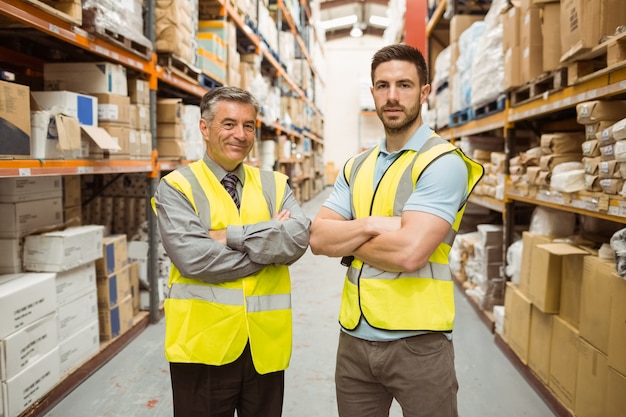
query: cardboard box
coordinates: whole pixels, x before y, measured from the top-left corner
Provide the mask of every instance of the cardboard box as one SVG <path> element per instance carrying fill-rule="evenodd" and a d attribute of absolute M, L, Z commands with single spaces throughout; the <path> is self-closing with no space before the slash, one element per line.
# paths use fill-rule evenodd
<path fill-rule="evenodd" d="M 56 313 L 53 312 L 9 335 L 0 341 L 0 380 L 7 380 L 12 378 L 34 363 L 38 359 L 56 347 L 58 343 L 57 332 L 57 322 Z"/>
<path fill-rule="evenodd" d="M 614 279 L 613 274 L 615 270 L 615 264 L 593 256 L 586 256 L 584 262 L 584 268 L 582 281 L 579 326 L 580 336 L 602 352 L 608 354 L 608 349 L 610 325 L 610 319 L 612 304 L 612 283 Z"/>
<path fill-rule="evenodd" d="M 116 94 L 93 94 L 98 99 L 97 112 L 98 121 L 103 122 L 116 123 L 126 125 L 130 124 L 130 97 Z"/>
<path fill-rule="evenodd" d="M 146 158 L 150 158 L 152 154 L 152 136 L 151 132 L 147 131 L 139 131 L 140 147 L 140 156 Z"/>
<path fill-rule="evenodd" d="M 484 16 L 480 15 L 458 14 L 454 14 L 450 20 L 450 30 L 449 32 L 450 36 L 449 43 L 457 42 L 463 32 L 469 28 L 474 22 L 483 20 Z"/>
<path fill-rule="evenodd" d="M 140 104 L 135 104 L 131 106 L 131 118 L 134 118 L 136 126 L 134 127 L 138 130 L 143 130 L 150 131 L 150 111 L 149 106 Z"/>
<path fill-rule="evenodd" d="M 626 376 L 626 281 L 613 273 L 611 281 L 611 296 L 610 311 L 608 353 L 608 365 Z"/>
<path fill-rule="evenodd" d="M 504 89 L 507 90 L 511 88 L 520 86 L 524 83 L 521 77 L 521 70 L 520 72 L 521 64 L 520 62 L 521 56 L 520 46 L 515 46 L 504 51 L 504 67 L 505 71 L 503 85 Z"/>
<path fill-rule="evenodd" d="M 608 368 L 608 377 L 606 401 L 606 417 L 623 417 L 626 406 L 626 395 L 623 394 L 626 392 L 626 377 L 610 367 Z"/>
<path fill-rule="evenodd" d="M 0 81 L 0 155 L 27 157 L 31 154 L 30 140 L 31 134 L 30 109 L 30 87 L 8 82 Z"/>
<path fill-rule="evenodd" d="M 58 334 L 59 340 L 64 340 L 73 335 L 89 323 L 98 319 L 97 294 L 96 287 L 93 290 L 57 308 L 57 316 Z"/>
<path fill-rule="evenodd" d="M 576 104 L 577 122 L 581 124 L 586 124 L 597 123 L 603 121 L 621 120 L 626 112 L 626 100 L 592 100 Z"/>
<path fill-rule="evenodd" d="M 552 334 L 552 325 L 553 315 L 542 312 L 533 305 L 531 315 L 528 361 L 528 365 L 545 385 L 548 385 L 549 381 Z"/>
<path fill-rule="evenodd" d="M 114 158 L 116 154 L 121 153 L 122 148 L 116 139 L 113 138 L 106 130 L 101 127 L 95 127 L 81 126 L 81 146 L 83 149 L 82 153 L 85 158 L 98 159 L 109 159 Z"/>
<path fill-rule="evenodd" d="M 505 52 L 513 47 L 520 46 L 520 34 L 521 30 L 520 25 L 520 20 L 521 11 L 520 7 L 513 6 L 504 13 L 502 17 L 502 27 L 507 29 L 502 31 L 502 43 L 503 51 Z M 456 14 L 453 19 L 458 16 Z"/>
<path fill-rule="evenodd" d="M 183 106 L 182 99 L 176 98 L 160 99 L 157 102 L 157 119 L 159 123 L 167 123 L 182 124 L 182 118 Z"/>
<path fill-rule="evenodd" d="M 561 22 L 560 9 L 561 7 L 559 2 L 547 3 L 543 5 L 541 16 L 541 29 L 543 41 L 543 71 L 546 72 L 552 71 L 560 67 L 560 60 L 562 55 L 560 35 L 560 26 Z"/>
<path fill-rule="evenodd" d="M 38 159 L 78 159 L 83 157 L 83 150 L 81 146 L 81 130 L 79 121 L 76 117 L 62 114 L 51 115 L 50 111 L 44 110 L 31 111 L 31 127 L 32 131 L 31 152 L 31 157 Z"/>
<path fill-rule="evenodd" d="M 57 346 L 26 369 L 12 378 L 6 381 L 2 381 L 2 388 L 4 399 L 4 417 L 16 417 L 26 409 L 34 404 L 60 380 L 59 363 L 59 354 Z"/>
<path fill-rule="evenodd" d="M 578 358 L 580 347 L 580 341 L 577 330 L 557 316 L 553 316 L 553 322 L 551 350 L 551 358 L 549 386 L 556 395 L 557 398 L 569 409 L 573 410 L 575 402 L 578 367 Z"/>
<path fill-rule="evenodd" d="M 77 118 L 80 124 L 90 126 L 98 126 L 98 115 L 99 99 L 95 96 L 82 94 L 71 91 L 32 91 L 31 94 L 37 106 L 37 110 L 45 110 L 50 111 L 51 118 L 60 113 Z"/>
<path fill-rule="evenodd" d="M 608 365 L 606 356 L 584 340 L 580 340 L 578 357 L 575 402 L 574 410 L 576 417 L 596 417 L 605 415 L 607 387 L 608 379 Z"/>
<path fill-rule="evenodd" d="M 159 157 L 185 159 L 186 157 L 186 141 L 179 139 L 160 139 L 160 137 L 157 141 L 157 150 Z"/>
<path fill-rule="evenodd" d="M 45 90 L 52 91 L 67 90 L 90 94 L 103 93 L 110 93 L 124 96 L 128 95 L 127 79 L 126 70 L 123 65 L 110 62 L 86 62 L 82 63 L 44 63 L 44 86 Z"/>
<path fill-rule="evenodd" d="M 96 262 L 96 269 L 98 277 L 105 277 L 124 267 L 128 262 L 128 251 L 127 236 L 123 234 L 105 236 L 102 241 L 102 255 Z"/>
<path fill-rule="evenodd" d="M 62 306 L 88 293 L 93 292 L 96 288 L 96 278 L 95 263 L 92 261 L 88 263 L 66 271 L 57 272 L 55 280 L 57 299 L 57 306 Z"/>
<path fill-rule="evenodd" d="M 57 198 L 45 199 L 41 200 L 12 203 L 0 203 L 0 218 L 3 219 L 0 223 L 0 238 L 19 238 L 38 231 L 57 228 L 63 225 L 62 197 Z"/>
<path fill-rule="evenodd" d="M 23 249 L 22 238 L 14 238 L 10 239 L 0 239 L 0 262 L 0 274 L 15 274 L 23 272 L 23 264 L 22 255 Z"/>
<path fill-rule="evenodd" d="M 25 327 L 43 317 L 55 311 L 57 301 L 54 280 L 56 275 L 49 273 L 24 273 L 22 274 L 12 274 L 0 276 L 0 339 L 4 339 L 9 335 Z"/>
<path fill-rule="evenodd" d="M 24 245 L 24 266 L 26 270 L 47 271 L 51 272 L 66 271 L 102 257 L 103 231 L 105 227 L 98 225 L 87 225 L 85 226 L 68 228 L 64 230 L 36 235 L 27 236 Z"/>
<path fill-rule="evenodd" d="M 504 338 L 511 348 L 516 354 L 522 363 L 527 364 L 528 362 L 529 343 L 531 319 L 531 303 L 512 283 L 508 282 L 505 293 L 505 310 L 504 333 Z"/>
<path fill-rule="evenodd" d="M 17 202 L 38 200 L 62 197 L 62 183 L 61 176 L 55 175 L 51 176 L 40 176 L 18 177 L 0 178 L 0 202 L 5 203 L 12 203 Z"/>
<path fill-rule="evenodd" d="M 176 124 L 174 123 L 157 123 L 157 139 L 173 139 L 184 140 L 184 125 L 181 123 Z"/>
<path fill-rule="evenodd" d="M 533 251 L 533 255 L 530 275 L 529 290 L 529 298 L 535 306 L 545 313 L 558 313 L 560 307 L 561 285 L 562 275 L 572 270 L 576 265 L 580 265 L 580 258 L 586 256 L 587 252 L 572 245 L 561 243 L 550 243 L 536 246 L 536 250 Z"/>
<path fill-rule="evenodd" d="M 580 297 L 581 291 L 584 260 L 585 254 L 578 256 L 568 256 L 563 259 L 563 266 L 561 280 L 560 305 L 558 315 L 578 330 L 580 314 Z"/>
<path fill-rule="evenodd" d="M 116 306 L 110 309 L 99 309 L 99 318 L 100 340 L 103 341 L 114 339 L 128 330 L 133 326 L 134 318 L 132 300 L 130 293 L 125 299 L 119 301 Z"/>
<path fill-rule="evenodd" d="M 126 265 L 126 266 L 105 277 L 98 277 L 97 281 L 98 303 L 99 310 L 109 310 L 120 303 L 120 301 L 132 295 L 130 279 L 130 265 Z"/>
<path fill-rule="evenodd" d="M 63 199 L 63 205 L 65 208 L 70 207 L 80 206 L 82 204 L 81 181 L 81 176 L 77 175 L 66 175 L 62 177 Z M 39 178 L 37 177 L 29 177 L 32 178 Z"/>
<path fill-rule="evenodd" d="M 130 98 L 130 102 L 134 104 L 138 104 L 149 105 L 150 101 L 150 90 L 148 81 L 136 78 L 128 79 L 128 94 Z"/>
<path fill-rule="evenodd" d="M 98 353 L 100 348 L 98 320 L 92 320 L 90 323 L 70 336 L 59 342 L 60 375 L 63 376 L 68 374 L 87 360 Z"/>
<path fill-rule="evenodd" d="M 130 129 L 128 126 L 124 126 L 107 122 L 102 122 L 101 127 L 105 129 L 115 143 L 118 145 L 119 149 L 110 149 L 105 156 L 104 152 L 94 151 L 93 154 L 101 153 L 103 157 L 110 159 L 130 159 Z"/>

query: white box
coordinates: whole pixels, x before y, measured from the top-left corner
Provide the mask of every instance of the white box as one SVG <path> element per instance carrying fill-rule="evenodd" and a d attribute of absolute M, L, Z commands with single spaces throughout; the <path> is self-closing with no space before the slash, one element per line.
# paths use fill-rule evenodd
<path fill-rule="evenodd" d="M 0 238 L 18 238 L 42 230 L 55 228 L 63 225 L 63 212 L 62 197 L 49 199 L 12 203 L 0 203 L 0 234 Z"/>
<path fill-rule="evenodd" d="M 17 375 L 7 381 L 2 381 L 2 389 L 4 397 L 4 417 L 16 417 L 26 409 L 32 405 L 58 383 L 60 379 L 59 366 L 59 351 L 57 346 L 54 349 Z"/>
<path fill-rule="evenodd" d="M 64 230 L 29 236 L 25 237 L 24 248 L 24 266 L 25 270 L 54 272 L 65 271 L 90 262 L 102 257 L 102 248 L 104 227 L 100 225 L 87 225 L 68 228 Z"/>
<path fill-rule="evenodd" d="M 5 381 L 15 376 L 49 352 L 58 345 L 56 312 L 54 312 L 7 336 L 4 340 L 0 340 L 0 378 Z"/>
<path fill-rule="evenodd" d="M 98 101 L 97 97 L 68 91 L 31 91 L 31 95 L 39 107 L 39 110 L 48 110 L 52 116 L 60 113 L 77 118 L 81 125 L 94 126 L 98 126 Z"/>
<path fill-rule="evenodd" d="M 99 338 L 99 327 L 98 320 L 94 320 L 70 336 L 66 338 L 59 343 L 60 372 L 62 377 L 69 373 L 84 362 L 99 352 L 100 345 Z"/>
<path fill-rule="evenodd" d="M 0 202 L 7 203 L 38 200 L 62 197 L 62 177 L 58 175 L 54 176 L 40 176 L 20 177 L 0 178 Z"/>
<path fill-rule="evenodd" d="M 55 311 L 56 307 L 55 273 L 23 273 L 23 274 L 0 275 L 0 339 L 4 339 L 10 334 Z"/>
<path fill-rule="evenodd" d="M 15 274 L 23 272 L 22 263 L 22 253 L 23 249 L 22 238 L 14 238 L 12 239 L 0 239 L 0 274 Z"/>
<path fill-rule="evenodd" d="M 136 261 L 140 262 L 139 263 L 138 274 L 140 283 L 144 284 L 144 287 L 149 288 L 148 271 L 148 265 L 149 243 L 141 241 L 127 241 L 127 247 L 129 263 Z"/>
<path fill-rule="evenodd" d="M 94 288 L 94 291 L 86 294 L 62 306 L 59 306 L 57 310 L 58 330 L 58 334 L 59 340 L 64 340 L 81 329 L 90 322 L 98 319 L 97 292 Z"/>
<path fill-rule="evenodd" d="M 44 86 L 45 90 L 52 91 L 67 90 L 90 94 L 99 93 L 112 93 L 127 96 L 128 94 L 126 69 L 122 65 L 109 62 L 87 62 L 83 63 L 44 63 Z"/>
<path fill-rule="evenodd" d="M 97 288 L 96 283 L 96 275 L 95 262 L 93 261 L 88 263 L 66 271 L 57 272 L 55 281 L 57 296 L 57 306 L 61 306 L 92 291 Z"/>

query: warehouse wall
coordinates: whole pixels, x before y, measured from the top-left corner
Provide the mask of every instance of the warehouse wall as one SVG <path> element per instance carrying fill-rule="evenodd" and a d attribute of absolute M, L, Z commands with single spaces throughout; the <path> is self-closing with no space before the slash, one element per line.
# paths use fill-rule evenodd
<path fill-rule="evenodd" d="M 360 146 L 359 142 L 360 90 L 359 81 L 364 78 L 370 79 L 370 64 L 372 55 L 384 44 L 382 38 L 367 35 L 361 38 L 347 38 L 330 41 L 325 44 L 325 59 L 327 72 L 324 79 L 326 100 L 324 118 L 324 155 L 326 163 L 333 162 L 337 168 L 341 168 L 347 159 L 358 152 Z M 361 135 L 361 144 L 371 143 L 372 137 L 380 138 L 382 134 L 382 128 L 375 115 L 363 123 Z"/>

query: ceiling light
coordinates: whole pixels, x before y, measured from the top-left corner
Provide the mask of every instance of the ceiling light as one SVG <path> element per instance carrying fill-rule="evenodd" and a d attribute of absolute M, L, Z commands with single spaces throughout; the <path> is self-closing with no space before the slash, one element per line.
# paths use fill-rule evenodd
<path fill-rule="evenodd" d="M 369 23 L 375 26 L 388 27 L 390 22 L 390 18 L 375 15 L 371 15 L 369 19 Z"/>
<path fill-rule="evenodd" d="M 345 17 L 336 18 L 320 22 L 321 27 L 325 30 L 333 29 L 338 27 L 347 26 L 355 24 L 358 20 L 357 15 L 353 14 L 354 15 L 343 16 Z"/>
<path fill-rule="evenodd" d="M 350 36 L 356 38 L 363 36 L 363 31 L 358 24 L 359 23 L 355 23 L 350 32 Z"/>

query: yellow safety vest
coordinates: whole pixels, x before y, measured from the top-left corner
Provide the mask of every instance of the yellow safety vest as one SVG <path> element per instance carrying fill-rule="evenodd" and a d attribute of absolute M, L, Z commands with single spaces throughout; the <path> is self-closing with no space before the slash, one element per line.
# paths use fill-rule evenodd
<path fill-rule="evenodd" d="M 231 363 L 238 358 L 249 341 L 255 369 L 261 374 L 287 369 L 291 357 L 292 341 L 291 285 L 288 267 L 271 265 L 253 275 L 221 284 L 209 284 L 203 281 L 182 276 L 176 266 L 172 264 L 169 279 L 169 294 L 165 301 L 165 351 L 167 360 L 172 362 L 220 365 Z M 183 193 L 188 199 L 207 229 L 222 229 L 229 225 L 251 224 L 269 220 L 278 212 L 286 191 L 287 177 L 280 173 L 260 170 L 244 164 L 245 179 L 239 211 L 226 190 L 204 162 L 196 161 L 165 176 L 163 180 Z"/>
<path fill-rule="evenodd" d="M 344 328 L 351 330 L 355 328 L 363 316 L 372 327 L 389 330 L 452 331 L 454 319 L 454 287 L 448 263 L 448 255 L 460 224 L 467 200 L 465 200 L 458 211 L 450 232 L 430 257 L 428 263 L 416 271 L 397 273 L 378 269 L 355 258 L 349 267 L 345 278 L 339 317 L 339 321 Z M 401 216 L 404 204 L 412 193 L 421 174 L 434 160 L 443 155 L 454 152 L 461 156 L 468 168 L 468 196 L 482 176 L 484 171 L 482 166 L 465 156 L 462 151 L 434 133 L 419 151 L 404 151 L 385 172 L 376 189 L 374 189 L 374 171 L 379 152 L 378 146 L 349 160 L 343 170 L 350 187 L 353 214 L 358 218 L 370 216 Z"/>

